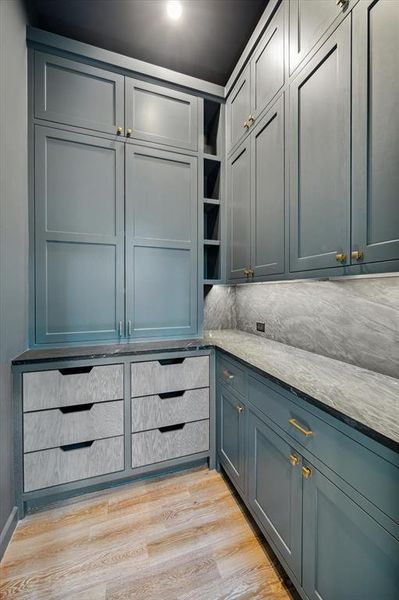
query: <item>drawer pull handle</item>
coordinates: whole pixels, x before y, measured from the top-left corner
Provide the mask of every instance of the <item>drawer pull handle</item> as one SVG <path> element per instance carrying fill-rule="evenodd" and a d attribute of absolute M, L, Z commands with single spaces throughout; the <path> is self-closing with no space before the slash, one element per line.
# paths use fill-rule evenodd
<path fill-rule="evenodd" d="M 170 425 L 168 426 L 160 427 L 159 430 L 161 433 L 165 433 L 167 432 L 181 430 L 185 427 L 185 423 L 181 423 L 181 424 Z"/>
<path fill-rule="evenodd" d="M 162 366 L 178 364 L 182 364 L 186 358 L 182 357 L 181 358 L 177 358 L 163 359 L 158 360 L 159 364 Z"/>
<path fill-rule="evenodd" d="M 312 469 L 306 466 L 303 466 L 302 469 L 302 474 L 305 479 L 307 479 L 312 476 Z"/>
<path fill-rule="evenodd" d="M 234 374 L 231 373 L 227 370 L 229 369 L 224 368 L 222 371 L 222 372 L 224 379 L 229 380 L 230 380 L 234 379 Z"/>
<path fill-rule="evenodd" d="M 63 368 L 59 369 L 59 371 L 63 376 L 79 374 L 86 374 L 90 373 L 93 368 L 93 366 L 83 366 L 81 367 L 75 367 Z"/>
<path fill-rule="evenodd" d="M 307 437 L 313 435 L 313 431 L 309 430 L 307 430 L 299 424 L 295 418 L 291 418 L 289 421 L 290 424 L 297 429 Z"/>
<path fill-rule="evenodd" d="M 65 452 L 73 451 L 78 449 L 91 447 L 94 442 L 94 440 L 90 441 L 89 441 L 77 443 L 66 445 L 60 446 L 61 450 Z"/>
<path fill-rule="evenodd" d="M 95 403 L 88 403 L 86 404 L 81 404 L 70 406 L 60 407 L 59 410 L 64 414 L 72 413 L 77 412 L 90 411 L 94 404 Z"/>
<path fill-rule="evenodd" d="M 182 391 L 179 391 L 163 393 L 158 394 L 159 398 L 164 399 L 168 399 L 176 397 L 181 397 L 185 394 L 185 390 L 180 390 Z"/>
<path fill-rule="evenodd" d="M 296 466 L 298 464 L 299 460 L 298 456 L 291 454 L 289 458 L 289 460 L 292 466 Z"/>

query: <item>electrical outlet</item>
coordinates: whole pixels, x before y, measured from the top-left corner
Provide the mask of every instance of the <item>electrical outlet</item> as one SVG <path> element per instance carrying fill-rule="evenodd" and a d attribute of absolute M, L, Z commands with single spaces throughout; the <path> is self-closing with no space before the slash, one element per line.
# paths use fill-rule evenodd
<path fill-rule="evenodd" d="M 260 322 L 256 322 L 256 330 L 261 332 L 265 332 L 265 323 Z"/>

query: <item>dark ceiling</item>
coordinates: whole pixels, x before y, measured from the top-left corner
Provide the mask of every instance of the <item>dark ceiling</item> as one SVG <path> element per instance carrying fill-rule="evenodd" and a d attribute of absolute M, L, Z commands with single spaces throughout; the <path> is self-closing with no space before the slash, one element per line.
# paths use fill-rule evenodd
<path fill-rule="evenodd" d="M 166 0 L 25 0 L 31 24 L 37 27 L 81 41 L 222 85 L 226 83 L 241 53 L 269 0 L 182 0 L 183 12 L 179 21 L 172 21 L 166 14 Z"/>

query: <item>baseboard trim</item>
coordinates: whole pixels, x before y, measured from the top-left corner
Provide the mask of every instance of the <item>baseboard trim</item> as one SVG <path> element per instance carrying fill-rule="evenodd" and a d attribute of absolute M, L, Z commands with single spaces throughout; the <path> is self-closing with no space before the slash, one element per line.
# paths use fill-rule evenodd
<path fill-rule="evenodd" d="M 9 542 L 16 527 L 18 520 L 18 510 L 16 506 L 12 510 L 0 534 L 0 561 L 3 557 Z"/>

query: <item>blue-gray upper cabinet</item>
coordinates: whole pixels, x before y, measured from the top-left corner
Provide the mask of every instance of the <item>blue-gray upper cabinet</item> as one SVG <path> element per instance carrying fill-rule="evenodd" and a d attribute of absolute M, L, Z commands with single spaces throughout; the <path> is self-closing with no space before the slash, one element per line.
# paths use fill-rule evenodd
<path fill-rule="evenodd" d="M 118 127 L 124 129 L 124 76 L 54 55 L 35 51 L 34 82 L 34 114 L 36 118 L 111 134 L 117 134 Z"/>
<path fill-rule="evenodd" d="M 301 457 L 284 439 L 277 434 L 250 410 L 249 415 L 248 438 L 249 449 L 248 470 L 248 492 L 249 504 L 263 527 L 296 577 L 299 582 L 301 578 L 302 513 L 302 496 Z"/>
<path fill-rule="evenodd" d="M 335 32 L 316 54 L 290 86 L 290 123 L 289 132 L 290 154 L 290 271 L 299 271 L 344 265 L 348 263 L 350 246 L 350 83 L 351 66 L 350 45 L 351 23 L 347 17 Z"/>
<path fill-rule="evenodd" d="M 124 148 L 122 143 L 45 127 L 35 126 L 35 236 L 36 342 L 41 343 L 114 339 L 118 337 L 124 313 Z"/>
<path fill-rule="evenodd" d="M 226 115 L 227 150 L 230 151 L 241 141 L 248 131 L 250 124 L 248 121 L 251 115 L 251 92 L 250 75 L 251 77 L 250 65 L 248 64 L 244 71 L 232 90 L 227 100 Z"/>
<path fill-rule="evenodd" d="M 126 301 L 127 335 L 134 337 L 156 337 L 193 335 L 197 332 L 197 170 L 197 158 L 161 150 L 126 144 Z"/>
<path fill-rule="evenodd" d="M 198 147 L 198 99 L 194 96 L 178 91 L 126 77 L 125 82 L 125 111 L 126 135 L 135 139 L 196 151 Z"/>
<path fill-rule="evenodd" d="M 352 258 L 354 263 L 399 259 L 399 174 L 398 163 L 399 157 L 399 4 L 398 0 L 362 0 L 353 10 L 353 79 L 352 112 L 353 125 L 352 134 L 353 145 Z"/>
<path fill-rule="evenodd" d="M 303 480 L 303 587 L 310 600 L 389 600 L 397 600 L 399 587 L 399 542 L 350 498 L 321 473 L 311 465 L 304 465 L 311 470 L 311 476 Z"/>
<path fill-rule="evenodd" d="M 267 105 L 271 102 L 281 89 L 284 84 L 285 75 L 284 70 L 285 22 L 285 16 L 287 4 L 283 2 L 278 9 L 266 30 L 255 51 L 250 63 L 251 75 L 251 112 L 253 119 L 256 119 Z"/>
<path fill-rule="evenodd" d="M 228 160 L 228 178 L 229 222 L 228 226 L 229 230 L 229 279 L 235 279 L 242 278 L 248 275 L 251 258 L 251 192 L 250 169 L 250 140 L 248 137 Z"/>
<path fill-rule="evenodd" d="M 289 57 L 290 73 L 291 75 L 322 36 L 343 11 L 347 11 L 349 2 L 346 0 L 289 0 Z"/>
<path fill-rule="evenodd" d="M 254 277 L 280 273 L 284 272 L 285 189 L 284 146 L 284 98 L 280 97 L 271 109 L 259 121 L 251 134 L 251 181 L 252 185 L 251 228 L 251 266 L 254 272 Z"/>

